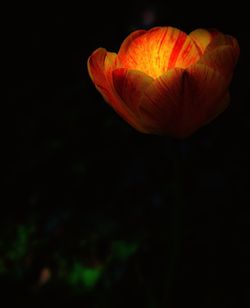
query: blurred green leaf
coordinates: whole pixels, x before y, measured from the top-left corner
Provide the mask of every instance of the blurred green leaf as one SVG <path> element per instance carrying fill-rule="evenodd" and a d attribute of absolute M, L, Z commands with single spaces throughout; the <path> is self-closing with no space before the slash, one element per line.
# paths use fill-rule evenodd
<path fill-rule="evenodd" d="M 120 241 L 115 241 L 112 246 L 113 256 L 123 261 L 125 261 L 136 252 L 138 248 L 138 244 L 134 242 L 128 243 L 130 242 Z"/>
<path fill-rule="evenodd" d="M 26 254 L 28 249 L 29 239 L 33 231 L 33 228 L 30 226 L 20 225 L 17 227 L 16 234 L 16 238 L 11 246 L 11 247 L 7 254 L 10 259 L 14 261 L 17 261 L 24 257 Z"/>
<path fill-rule="evenodd" d="M 100 266 L 92 267 L 88 267 L 76 262 L 74 265 L 72 270 L 69 275 L 68 280 L 69 278 L 69 283 L 73 285 L 81 285 L 87 288 L 91 288 L 95 286 L 101 276 L 102 272 L 102 267 Z"/>

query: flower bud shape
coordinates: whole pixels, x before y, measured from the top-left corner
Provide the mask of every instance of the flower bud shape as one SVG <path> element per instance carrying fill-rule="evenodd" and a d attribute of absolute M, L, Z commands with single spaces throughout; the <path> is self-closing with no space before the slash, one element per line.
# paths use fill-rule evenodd
<path fill-rule="evenodd" d="M 196 29 L 188 35 L 174 27 L 155 27 L 149 30 L 138 30 L 131 33 L 123 42 L 117 54 L 109 52 L 103 48 L 99 48 L 92 53 L 88 60 L 88 72 L 96 88 L 100 92 L 107 103 L 126 121 L 138 131 L 149 134 L 166 135 L 176 138 L 183 138 L 188 136 L 204 125 L 208 123 L 225 110 L 229 102 L 228 88 L 239 56 L 239 46 L 237 40 L 231 36 L 223 34 L 215 30 Z"/>

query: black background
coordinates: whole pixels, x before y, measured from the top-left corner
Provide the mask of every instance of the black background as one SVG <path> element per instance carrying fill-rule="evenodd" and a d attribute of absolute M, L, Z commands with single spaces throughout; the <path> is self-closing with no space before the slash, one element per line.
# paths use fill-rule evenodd
<path fill-rule="evenodd" d="M 249 239 L 248 235 L 249 217 L 249 153 L 248 146 L 250 129 L 248 76 L 249 56 L 249 35 L 247 10 L 238 3 L 230 2 L 223 4 L 205 2 L 185 4 L 167 1 L 97 2 L 82 1 L 81 5 L 61 4 L 56 7 L 37 5 L 8 8 L 4 30 L 7 37 L 7 57 L 3 59 L 9 69 L 5 77 L 8 87 L 7 122 L 3 132 L 6 138 L 7 160 L 8 171 L 1 210 L 1 230 L 23 223 L 35 215 L 37 225 L 42 226 L 51 218 L 66 212 L 70 217 L 67 222 L 65 252 L 69 255 L 76 253 L 68 243 L 90 234 L 98 234 L 98 244 L 107 248 L 113 239 L 132 239 L 140 234 L 144 235 L 150 252 L 144 254 L 139 250 L 136 257 L 156 300 L 162 296 L 161 270 L 169 262 L 165 239 L 171 243 L 171 232 L 166 231 L 174 218 L 176 199 L 176 156 L 182 166 L 177 167 L 182 183 L 182 192 L 177 191 L 184 202 L 181 217 L 181 245 L 171 291 L 168 301 L 168 307 L 181 307 L 185 304 L 200 307 L 240 307 L 242 303 L 249 303 L 249 289 L 245 280 L 249 281 Z M 171 25 L 188 32 L 198 28 L 214 28 L 238 38 L 241 54 L 230 89 L 231 97 L 230 107 L 214 121 L 187 139 L 180 142 L 164 137 L 143 135 L 135 131 L 120 119 L 104 101 L 91 82 L 86 69 L 87 58 L 98 46 L 116 52 L 124 38 L 134 29 Z M 102 304 L 97 304 L 95 297 L 80 297 L 81 307 L 127 307 L 133 301 L 139 307 L 148 307 L 145 293 L 135 283 L 130 263 L 127 272 L 120 282 L 114 285 L 110 303 L 104 295 Z M 31 281 L 17 282 L 8 277 L 8 285 L 4 279 L 2 291 L 25 303 L 36 303 L 37 298 L 47 305 L 51 300 L 56 307 L 70 299 L 55 286 L 49 295 L 45 292 L 35 296 L 30 289 Z M 109 220 L 116 226 L 108 237 L 99 230 L 99 225 Z M 41 259 L 50 259 L 44 251 Z M 148 14 L 152 14 L 152 20 L 147 21 Z"/>

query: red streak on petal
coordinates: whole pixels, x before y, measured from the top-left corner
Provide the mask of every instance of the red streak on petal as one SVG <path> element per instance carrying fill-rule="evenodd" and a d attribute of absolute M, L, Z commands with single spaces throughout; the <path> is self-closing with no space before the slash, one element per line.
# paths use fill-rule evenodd
<path fill-rule="evenodd" d="M 170 69 L 174 67 L 180 52 L 185 42 L 187 37 L 185 33 L 180 32 L 178 35 L 178 38 L 177 38 L 174 46 L 171 53 L 168 65 L 168 69 Z"/>
<path fill-rule="evenodd" d="M 163 45 L 164 43 L 165 45 L 165 39 L 167 35 L 169 28 L 167 27 L 164 32 L 159 45 L 158 50 L 158 52 L 159 54 Z"/>
<path fill-rule="evenodd" d="M 189 53 L 191 48 L 192 48 L 192 46 L 191 42 L 190 42 L 183 51 L 182 56 L 183 59 L 185 59 Z"/>

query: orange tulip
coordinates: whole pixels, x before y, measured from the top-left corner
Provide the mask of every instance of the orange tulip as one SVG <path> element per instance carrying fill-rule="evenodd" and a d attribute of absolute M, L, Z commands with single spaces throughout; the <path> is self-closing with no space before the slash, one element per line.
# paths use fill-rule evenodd
<path fill-rule="evenodd" d="M 188 35 L 174 27 L 156 27 L 149 30 L 139 30 L 132 33 L 125 39 L 120 48 L 118 54 L 109 52 L 103 48 L 99 48 L 88 58 L 88 68 L 89 74 L 97 89 L 118 114 L 132 126 L 140 132 L 152 134 L 164 134 L 178 138 L 186 137 L 213 119 L 227 107 L 229 100 L 228 87 L 232 78 L 233 71 L 239 55 L 239 46 L 236 39 L 216 31 L 209 31 L 202 29 L 197 29 Z"/>

